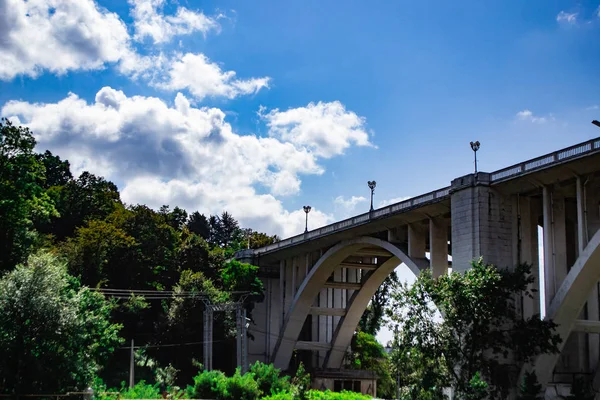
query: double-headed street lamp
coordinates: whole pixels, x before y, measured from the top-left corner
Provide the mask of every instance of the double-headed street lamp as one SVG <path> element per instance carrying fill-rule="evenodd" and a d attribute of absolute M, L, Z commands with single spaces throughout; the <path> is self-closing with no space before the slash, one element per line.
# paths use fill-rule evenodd
<path fill-rule="evenodd" d="M 368 187 L 370 188 L 371 192 L 370 211 L 373 211 L 373 198 L 374 192 L 376 185 L 376 181 L 368 181 Z"/>
<path fill-rule="evenodd" d="M 470 144 L 471 148 L 472 149 L 474 153 L 475 165 L 475 173 L 477 173 L 477 158 L 476 154 L 480 147 L 480 143 L 479 141 L 473 142 L 471 140 Z"/>
<path fill-rule="evenodd" d="M 304 233 L 306 233 L 308 232 L 307 225 L 308 218 L 308 214 L 311 210 L 311 206 L 303 206 L 304 211 L 306 215 L 305 224 L 305 229 Z"/>

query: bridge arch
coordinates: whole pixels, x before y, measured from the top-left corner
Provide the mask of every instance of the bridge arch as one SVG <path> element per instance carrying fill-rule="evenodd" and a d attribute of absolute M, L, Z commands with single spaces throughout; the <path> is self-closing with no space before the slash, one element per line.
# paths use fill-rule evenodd
<path fill-rule="evenodd" d="M 589 242 L 573 266 L 552 300 L 546 314 L 545 319 L 551 319 L 558 325 L 556 331 L 563 340 L 559 347 L 559 354 L 544 354 L 537 357 L 532 364 L 524 366 L 521 375 L 527 370 L 535 372 L 540 383 L 545 387 L 550 380 L 557 361 L 580 313 L 584 306 L 594 286 L 600 279 L 600 231 L 597 231 Z"/>
<path fill-rule="evenodd" d="M 342 362 L 344 354 L 351 341 L 354 332 L 362 315 L 374 293 L 388 275 L 401 263 L 405 263 L 416 276 L 424 268 L 429 267 L 429 263 L 424 259 L 412 259 L 401 249 L 392 243 L 372 237 L 359 237 L 349 240 L 343 241 L 332 247 L 320 258 L 301 284 L 284 321 L 283 327 L 274 349 L 272 360 L 276 368 L 287 369 L 299 335 L 316 297 L 328 279 L 346 258 L 365 247 L 377 247 L 385 250 L 391 254 L 391 258 L 369 274 L 360 289 L 355 291 L 346 309 L 345 315 L 339 322 L 333 337 L 331 349 L 326 357 L 325 366 L 340 367 Z"/>

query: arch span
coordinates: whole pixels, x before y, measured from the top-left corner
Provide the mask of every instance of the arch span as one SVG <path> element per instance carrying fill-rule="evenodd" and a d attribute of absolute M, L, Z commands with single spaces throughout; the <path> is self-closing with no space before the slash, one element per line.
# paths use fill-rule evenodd
<path fill-rule="evenodd" d="M 392 258 L 371 273 L 359 291 L 355 292 L 347 308 L 345 317 L 339 322 L 332 344 L 342 346 L 347 343 L 344 352 L 350 342 L 353 333 L 370 299 L 384 279 L 398 265 L 403 261 L 416 276 L 420 271 L 419 265 L 403 251 L 391 243 L 380 239 L 369 237 L 361 237 L 341 242 L 330 249 L 322 256 L 311 270 L 302 283 L 285 318 L 283 328 L 279 336 L 275 347 L 272 360 L 275 366 L 283 370 L 287 369 L 300 332 L 315 298 L 333 272 L 346 258 L 362 248 L 375 246 L 386 250 L 392 254 Z M 332 364 L 338 360 L 338 351 L 327 357 L 326 364 Z"/>
<path fill-rule="evenodd" d="M 574 323 L 586 302 L 593 287 L 600 279 L 600 230 L 592 238 L 571 269 L 549 305 L 545 319 L 551 319 L 558 325 L 556 331 L 563 340 L 558 349 L 562 351 L 566 341 L 573 328 Z M 560 353 L 556 354 L 546 354 L 538 356 L 531 366 L 524 366 L 521 377 L 527 369 L 531 369 L 535 372 L 540 383 L 545 387 L 550 380 Z"/>

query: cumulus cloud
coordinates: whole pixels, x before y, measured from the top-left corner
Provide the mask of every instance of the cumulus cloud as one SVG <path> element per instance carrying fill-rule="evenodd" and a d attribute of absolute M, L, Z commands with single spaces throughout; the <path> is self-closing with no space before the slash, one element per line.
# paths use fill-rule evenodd
<path fill-rule="evenodd" d="M 175 35 L 186 35 L 196 32 L 200 32 L 206 35 L 210 31 L 219 31 L 220 27 L 218 22 L 215 18 L 209 17 L 198 11 L 192 11 L 184 7 L 178 7 L 176 14 L 166 16 L 161 13 L 165 0 L 128 0 L 132 7 L 131 14 L 134 20 L 134 27 L 135 31 L 134 40 L 143 41 L 145 37 L 150 37 L 155 44 L 169 42 Z"/>
<path fill-rule="evenodd" d="M 126 27 L 117 14 L 101 8 L 92 0 L 65 0 L 61 1 L 47 0 L 26 1 L 22 0 L 0 0 L 0 80 L 9 80 L 18 75 L 37 77 L 45 70 L 58 74 L 63 74 L 72 70 L 91 70 L 103 68 L 105 62 L 116 62 L 133 54 L 129 46 L 129 35 Z"/>
<path fill-rule="evenodd" d="M 548 117 L 542 117 L 534 115 L 532 111 L 525 109 L 525 110 L 517 112 L 516 117 L 518 120 L 527 121 L 534 123 L 539 123 L 539 124 L 547 122 L 549 119 L 553 119 L 553 117 L 552 116 Z"/>
<path fill-rule="evenodd" d="M 578 13 L 568 13 L 564 11 L 560 11 L 556 18 L 557 23 L 571 24 L 575 24 L 577 23 L 577 19 Z"/>
<path fill-rule="evenodd" d="M 319 163 L 319 156 L 309 148 L 279 138 L 236 134 L 225 120 L 225 114 L 217 108 L 194 107 L 186 97 L 179 92 L 171 107 L 157 97 L 131 96 L 110 87 L 104 87 L 97 93 L 93 102 L 89 103 L 72 93 L 57 103 L 32 103 L 21 101 L 8 101 L 1 110 L 0 114 L 30 127 L 37 137 L 39 150 L 49 149 L 64 158 L 69 159 L 76 173 L 87 170 L 117 182 L 121 187 L 124 201 L 131 203 L 144 203 L 154 207 L 164 204 L 180 205 L 188 209 L 214 214 L 226 210 L 232 212 L 245 225 L 285 236 L 303 232 L 304 214 L 302 210 L 286 210 L 277 196 L 296 194 L 300 189 L 302 175 L 324 173 Z M 310 220 L 311 229 L 332 222 L 332 216 L 313 209 Z"/>
<path fill-rule="evenodd" d="M 385 207 L 386 206 L 404 201 L 415 196 L 400 196 L 402 197 L 398 197 L 384 200 L 379 202 L 377 208 Z"/>
<path fill-rule="evenodd" d="M 297 146 L 309 149 L 317 155 L 324 158 L 328 158 L 338 155 L 343 154 L 346 149 L 353 145 L 360 146 L 373 146 L 369 140 L 369 136 L 366 130 L 366 120 L 353 112 L 346 110 L 345 106 L 338 101 L 328 102 L 309 103 L 306 107 L 292 108 L 285 111 L 274 109 L 268 112 L 261 110 L 260 115 L 266 122 L 271 136 L 292 143 Z"/>
<path fill-rule="evenodd" d="M 355 213 L 356 206 L 360 203 L 366 202 L 368 200 L 362 196 L 351 196 L 350 198 L 346 198 L 343 196 L 339 196 L 334 199 L 334 203 L 335 207 L 339 212 L 343 218 L 350 216 L 354 211 Z"/>
<path fill-rule="evenodd" d="M 260 78 L 253 78 L 245 80 L 236 78 L 236 73 L 233 71 L 223 71 L 216 63 L 212 62 L 203 54 L 197 54 L 187 53 L 183 55 L 179 54 L 169 62 L 169 68 L 163 81 L 156 84 L 159 88 L 170 90 L 180 90 L 187 89 L 196 99 L 200 100 L 208 96 L 221 96 L 229 98 L 234 98 L 240 95 L 257 93 L 261 88 L 268 88 L 270 78 L 266 77 Z"/>

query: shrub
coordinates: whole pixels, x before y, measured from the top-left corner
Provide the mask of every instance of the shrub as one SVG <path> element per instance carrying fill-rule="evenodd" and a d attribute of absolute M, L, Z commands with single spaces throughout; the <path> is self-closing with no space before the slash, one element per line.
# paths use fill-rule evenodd
<path fill-rule="evenodd" d="M 271 364 L 265 364 L 258 361 L 250 367 L 250 372 L 254 374 L 254 378 L 262 395 L 266 396 L 283 392 L 287 392 L 292 388 L 288 376 L 280 376 L 280 370 L 276 368 Z"/>
<path fill-rule="evenodd" d="M 254 379 L 254 373 L 246 373 L 242 376 L 239 369 L 237 369 L 234 375 L 226 380 L 226 385 L 225 390 L 220 391 L 218 399 L 229 400 L 258 400 L 261 396 L 261 392 L 257 383 Z"/>
<path fill-rule="evenodd" d="M 227 379 L 224 373 L 220 371 L 203 371 L 194 377 L 194 386 L 188 386 L 186 391 L 188 396 L 191 398 L 200 399 L 212 399 L 216 398 L 221 399 L 224 397 L 220 394 L 224 392 L 227 385 Z"/>
<path fill-rule="evenodd" d="M 316 390 L 311 390 L 307 392 L 307 398 L 310 400 L 369 400 L 372 398 L 370 396 L 359 394 L 361 393 L 349 392 L 350 391 L 336 392 L 326 391 L 324 392 Z M 298 398 L 289 392 L 283 392 L 266 397 L 261 400 L 295 400 Z"/>
<path fill-rule="evenodd" d="M 123 399 L 161 399 L 162 395 L 160 391 L 159 384 L 152 385 L 146 384 L 143 380 L 138 383 L 132 388 L 125 389 L 125 384 L 123 381 L 122 386 L 121 393 L 119 397 Z"/>

